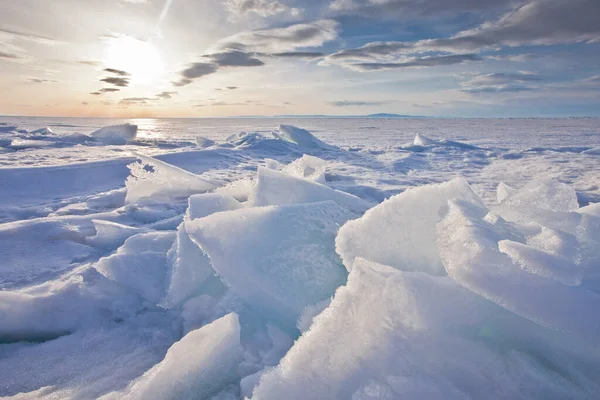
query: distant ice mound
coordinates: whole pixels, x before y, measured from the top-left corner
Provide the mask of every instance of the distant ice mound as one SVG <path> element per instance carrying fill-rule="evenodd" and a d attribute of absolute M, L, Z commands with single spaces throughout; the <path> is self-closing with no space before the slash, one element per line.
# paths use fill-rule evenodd
<path fill-rule="evenodd" d="M 216 144 L 216 142 L 215 141 L 201 136 L 197 136 L 195 140 L 198 147 L 204 148 L 212 146 Z"/>
<path fill-rule="evenodd" d="M 278 130 L 273 132 L 273 135 L 277 138 L 293 143 L 303 148 L 310 148 L 333 149 L 334 147 L 329 145 L 317 138 L 308 131 L 300 128 L 289 125 L 280 125 Z"/>
<path fill-rule="evenodd" d="M 421 151 L 425 148 L 432 147 L 443 147 L 460 149 L 465 150 L 479 150 L 479 147 L 464 143 L 445 139 L 437 140 L 432 139 L 426 136 L 421 134 L 417 134 L 414 139 L 412 144 L 406 145 L 402 147 L 408 150 Z"/>
<path fill-rule="evenodd" d="M 337 148 L 326 143 L 317 138 L 308 131 L 300 128 L 289 125 L 281 125 L 278 129 L 269 133 L 251 132 L 243 132 L 232 134 L 225 141 L 237 147 L 276 151 L 284 151 L 292 149 L 317 150 L 335 150 Z"/>
<path fill-rule="evenodd" d="M 129 124 L 119 125 L 107 126 L 95 131 L 90 134 L 90 136 L 103 143 L 113 145 L 122 145 L 126 144 L 130 142 L 136 138 L 138 128 L 137 125 Z"/>
<path fill-rule="evenodd" d="M 413 141 L 413 145 L 418 146 L 428 146 L 436 144 L 437 142 L 424 135 L 421 134 L 417 134 L 414 139 Z"/>
<path fill-rule="evenodd" d="M 49 127 L 46 127 L 38 129 L 29 132 L 30 135 L 41 136 L 49 136 L 54 135 L 54 133 Z"/>

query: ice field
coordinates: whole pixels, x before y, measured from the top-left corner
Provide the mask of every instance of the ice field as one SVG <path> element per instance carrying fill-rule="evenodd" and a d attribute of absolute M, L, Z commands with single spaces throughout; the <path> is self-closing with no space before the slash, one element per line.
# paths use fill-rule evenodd
<path fill-rule="evenodd" d="M 600 119 L 459 119 L 277 118 L 121 120 L 0 117 L 0 397 L 15 399 L 355 399 L 600 399 Z"/>

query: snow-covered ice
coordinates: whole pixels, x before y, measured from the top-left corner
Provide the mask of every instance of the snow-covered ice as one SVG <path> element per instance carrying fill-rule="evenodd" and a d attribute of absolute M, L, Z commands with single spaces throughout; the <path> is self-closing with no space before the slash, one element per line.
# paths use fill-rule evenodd
<path fill-rule="evenodd" d="M 303 119 L 110 120 L 0 117 L 0 397 L 19 399 L 304 399 L 600 399 L 600 123 L 599 119 L 477 120 L 307 118 Z"/>

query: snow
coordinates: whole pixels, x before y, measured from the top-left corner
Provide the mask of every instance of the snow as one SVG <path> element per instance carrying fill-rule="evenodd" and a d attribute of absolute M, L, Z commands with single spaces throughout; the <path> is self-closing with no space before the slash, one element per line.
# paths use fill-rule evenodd
<path fill-rule="evenodd" d="M 117 145 L 123 145 L 135 139 L 137 134 L 138 129 L 138 125 L 128 124 L 119 125 L 107 126 L 95 131 L 90 134 L 91 137 L 97 139 L 97 140 L 106 144 Z"/>
<path fill-rule="evenodd" d="M 595 399 L 600 391 L 600 317 L 600 190 L 597 119 L 474 120 L 446 119 L 270 119 L 136 120 L 137 135 L 127 138 L 126 120 L 0 117 L 0 178 L 0 397 L 23 399 L 157 398 L 254 399 L 468 399 Z"/>

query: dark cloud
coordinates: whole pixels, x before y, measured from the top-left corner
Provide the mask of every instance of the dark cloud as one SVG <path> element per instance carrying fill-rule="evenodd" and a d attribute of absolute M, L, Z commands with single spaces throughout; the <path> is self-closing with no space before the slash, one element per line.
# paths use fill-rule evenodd
<path fill-rule="evenodd" d="M 379 0 L 375 1 L 371 0 L 333 0 L 328 8 L 333 12 L 340 14 L 347 14 L 374 17 L 393 18 L 408 19 L 416 17 L 437 17 L 441 15 L 445 15 L 469 12 L 487 12 L 500 9 L 507 6 L 517 3 L 523 3 L 523 1 L 515 0 Z"/>
<path fill-rule="evenodd" d="M 205 55 L 202 57 L 209 59 L 211 63 L 219 67 L 242 67 L 263 66 L 264 62 L 257 58 L 253 57 L 253 54 L 237 50 L 231 50 L 229 51 Z"/>
<path fill-rule="evenodd" d="M 172 83 L 176 86 L 184 86 L 193 82 L 194 79 L 202 77 L 216 72 L 218 68 L 215 64 L 207 63 L 191 63 L 180 73 L 181 77 L 179 81 Z"/>
<path fill-rule="evenodd" d="M 38 78 L 30 77 L 32 78 L 27 78 L 27 81 L 31 83 L 43 84 L 44 83 L 58 83 L 58 81 L 54 80 L 53 80 Z"/>
<path fill-rule="evenodd" d="M 180 72 L 180 78 L 172 83 L 176 86 L 184 86 L 193 82 L 193 80 L 216 72 L 221 68 L 238 67 L 256 67 L 266 65 L 259 57 L 280 57 L 315 58 L 323 53 L 309 52 L 296 52 L 296 48 L 321 46 L 326 42 L 337 38 L 339 25 L 335 20 L 318 20 L 310 23 L 296 24 L 280 28 L 266 29 L 244 32 L 231 36 L 220 41 L 212 47 L 217 51 L 201 56 L 205 62 L 199 62 L 188 65 L 185 69 Z"/>
<path fill-rule="evenodd" d="M 171 99 L 173 95 L 175 95 L 179 92 L 173 91 L 164 91 L 156 95 L 157 98 L 162 99 Z"/>
<path fill-rule="evenodd" d="M 90 103 L 83 101 L 80 103 L 83 105 L 87 105 Z"/>
<path fill-rule="evenodd" d="M 21 57 L 19 54 L 0 51 L 0 59 L 14 60 L 18 60 L 22 58 Z"/>
<path fill-rule="evenodd" d="M 130 74 L 128 72 L 121 70 L 110 68 L 105 68 L 104 71 L 107 72 L 124 77 L 130 76 Z"/>
<path fill-rule="evenodd" d="M 96 95 L 100 95 L 103 93 L 97 92 L 90 92 L 91 96 L 92 95 L 98 96 Z"/>
<path fill-rule="evenodd" d="M 436 39 L 417 42 L 417 47 L 426 50 L 448 51 L 453 52 L 478 51 L 482 49 L 503 46 L 515 47 L 525 45 L 549 45 L 575 43 L 590 43 L 600 41 L 600 2 L 596 0 L 534 0 L 506 14 L 494 22 L 486 22 L 477 28 L 465 31 L 446 39 Z"/>
<path fill-rule="evenodd" d="M 309 59 L 313 59 L 320 58 L 325 56 L 325 53 L 319 52 L 280 52 L 278 53 L 271 53 L 270 56 L 281 58 L 294 58 Z"/>
<path fill-rule="evenodd" d="M 35 34 L 12 30 L 4 29 L 0 29 L 0 38 L 4 37 L 10 40 L 23 40 L 40 43 L 41 44 L 52 45 L 65 43 L 61 41 L 54 38 L 49 37 Z"/>
<path fill-rule="evenodd" d="M 389 104 L 389 102 L 383 101 L 349 101 L 345 100 L 343 101 L 339 101 L 329 102 L 329 104 L 338 107 L 342 107 L 363 106 L 377 106 L 382 105 Z"/>
<path fill-rule="evenodd" d="M 129 85 L 129 81 L 127 78 L 117 77 L 107 77 L 99 80 L 102 82 L 105 82 L 120 87 L 126 87 Z"/>
<path fill-rule="evenodd" d="M 80 60 L 81 61 L 77 61 L 77 63 L 85 65 L 94 66 L 98 66 L 102 65 L 102 62 L 98 61 Z"/>
<path fill-rule="evenodd" d="M 116 92 L 120 91 L 120 89 L 116 88 L 104 88 L 99 90 L 99 92 L 103 93 L 107 93 Z"/>
<path fill-rule="evenodd" d="M 227 86 L 226 88 L 229 90 L 235 90 L 239 88 L 236 86 Z"/>
<path fill-rule="evenodd" d="M 400 62 L 392 62 L 386 63 L 380 62 L 347 64 L 346 67 L 363 72 L 367 71 L 386 70 L 410 68 L 432 67 L 459 64 L 466 62 L 482 60 L 477 54 L 456 54 L 454 55 L 432 56 L 428 57 L 416 58 Z"/>

